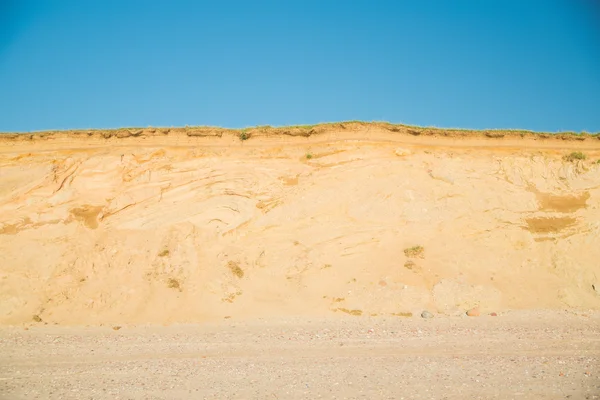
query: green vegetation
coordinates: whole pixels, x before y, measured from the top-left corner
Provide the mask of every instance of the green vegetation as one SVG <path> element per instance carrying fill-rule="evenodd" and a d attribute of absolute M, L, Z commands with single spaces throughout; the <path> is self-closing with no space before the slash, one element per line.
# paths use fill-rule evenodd
<path fill-rule="evenodd" d="M 311 154 L 310 152 L 306 154 L 306 159 L 310 159 L 309 160 L 313 158 L 312 152 Z"/>
<path fill-rule="evenodd" d="M 584 153 L 580 152 L 573 152 L 569 154 L 564 156 L 563 158 L 565 161 L 572 162 L 579 160 L 585 160 L 587 157 Z"/>
<path fill-rule="evenodd" d="M 282 128 L 296 129 L 300 129 L 309 130 L 315 127 L 317 125 L 294 125 L 290 126 L 282 126 Z"/>
<path fill-rule="evenodd" d="M 109 139 L 121 131 L 128 131 L 143 135 L 146 132 L 157 132 L 166 133 L 199 130 L 213 130 L 232 133 L 238 135 L 242 141 L 249 139 L 253 130 L 269 130 L 274 134 L 292 129 L 296 129 L 308 132 L 314 128 L 346 128 L 350 125 L 366 126 L 373 125 L 395 132 L 408 132 L 414 135 L 427 134 L 434 135 L 439 134 L 443 135 L 456 134 L 475 134 L 479 133 L 494 137 L 502 137 L 499 135 L 528 136 L 541 135 L 545 138 L 553 137 L 583 140 L 591 138 L 600 138 L 600 132 L 595 133 L 585 132 L 538 132 L 520 129 L 490 129 L 480 130 L 456 128 L 444 128 L 433 126 L 417 126 L 398 123 L 391 123 L 384 121 L 354 121 L 327 122 L 315 124 L 301 125 L 279 126 L 274 127 L 267 125 L 234 129 L 212 126 L 158 127 L 124 127 L 112 129 L 88 129 L 60 131 L 56 130 L 20 132 L 44 136 L 68 132 L 73 134 L 104 135 Z M 10 132 L 0 132 L 1 134 Z"/>

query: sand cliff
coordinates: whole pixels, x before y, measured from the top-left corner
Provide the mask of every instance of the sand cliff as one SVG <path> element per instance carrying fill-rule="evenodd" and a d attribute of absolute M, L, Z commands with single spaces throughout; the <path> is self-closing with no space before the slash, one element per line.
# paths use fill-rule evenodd
<path fill-rule="evenodd" d="M 600 163 L 600 140 L 594 135 L 543 135 L 514 131 L 463 132 L 399 127 L 386 124 L 349 123 L 297 128 L 266 128 L 242 131 L 208 128 L 59 132 L 0 136 L 0 324 L 17 324 L 35 321 L 62 324 L 146 323 L 196 322 L 231 317 L 286 315 L 327 315 L 338 313 L 405 316 L 426 310 L 453 315 L 477 305 L 485 312 L 512 309 L 600 309 Z M 571 152 L 581 152 L 587 159 L 565 159 Z"/>

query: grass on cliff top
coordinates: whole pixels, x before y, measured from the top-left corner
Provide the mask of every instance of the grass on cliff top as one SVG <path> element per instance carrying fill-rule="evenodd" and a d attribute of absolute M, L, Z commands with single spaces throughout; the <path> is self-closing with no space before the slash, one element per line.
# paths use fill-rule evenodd
<path fill-rule="evenodd" d="M 151 129 L 164 130 L 222 130 L 236 132 L 240 135 L 248 135 L 250 131 L 259 130 L 285 130 L 296 129 L 308 131 L 317 127 L 340 126 L 353 124 L 362 125 L 382 125 L 388 128 L 401 128 L 418 131 L 438 131 L 450 133 L 466 132 L 475 133 L 481 132 L 492 133 L 510 133 L 536 135 L 562 135 L 585 136 L 600 136 L 600 132 L 592 133 L 584 131 L 578 133 L 573 131 L 541 132 L 522 129 L 479 129 L 457 128 L 453 127 L 447 128 L 432 126 L 420 126 L 398 123 L 392 123 L 384 121 L 367 121 L 349 120 L 351 121 L 327 122 L 304 125 L 284 125 L 280 126 L 260 125 L 241 128 L 227 128 L 215 126 L 204 126 L 200 125 L 196 126 L 184 125 L 186 126 L 156 127 L 152 126 L 144 127 L 96 128 L 80 129 L 48 130 L 24 132 L 0 132 L 0 134 L 19 133 L 37 134 L 48 133 L 71 132 L 114 132 L 127 130 L 131 131 Z"/>

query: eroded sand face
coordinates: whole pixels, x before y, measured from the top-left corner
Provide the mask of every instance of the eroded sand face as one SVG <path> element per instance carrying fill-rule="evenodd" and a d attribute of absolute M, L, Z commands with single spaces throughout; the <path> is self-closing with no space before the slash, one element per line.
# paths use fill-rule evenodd
<path fill-rule="evenodd" d="M 558 141 L 548 144 L 538 141 L 430 139 L 397 135 L 365 126 L 349 133 L 335 130 L 316 137 L 254 137 L 244 142 L 230 135 L 216 138 L 164 136 L 117 139 L 65 138 L 0 143 L 0 324 L 18 324 L 39 321 L 61 324 L 147 323 L 197 322 L 216 319 L 265 316 L 354 314 L 386 316 L 418 314 L 424 309 L 453 316 L 477 305 L 484 312 L 526 308 L 600 309 L 600 270 L 600 163 L 600 140 L 576 143 L 589 159 L 569 163 L 561 158 L 573 144 Z M 423 252 L 407 256 L 405 249 L 421 245 Z"/>

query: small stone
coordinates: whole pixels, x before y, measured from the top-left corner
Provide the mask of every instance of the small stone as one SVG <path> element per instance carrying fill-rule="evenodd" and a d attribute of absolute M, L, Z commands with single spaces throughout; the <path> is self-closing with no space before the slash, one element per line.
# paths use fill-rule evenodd
<path fill-rule="evenodd" d="M 596 294 L 600 295 L 600 284 L 596 283 L 597 284 L 592 284 L 592 288 L 596 293 Z"/>
<path fill-rule="evenodd" d="M 426 310 L 421 313 L 421 317 L 427 319 L 433 318 L 435 316 L 432 313 Z"/>
<path fill-rule="evenodd" d="M 470 317 L 476 317 L 480 316 L 480 312 L 479 307 L 474 307 L 466 312 L 466 315 Z"/>
<path fill-rule="evenodd" d="M 113 326 L 113 328 L 112 329 L 116 331 L 121 329 L 121 326 Z"/>
<path fill-rule="evenodd" d="M 395 151 L 395 153 L 396 155 L 401 157 L 410 155 L 412 153 L 410 150 L 402 148 L 397 148 Z"/>
<path fill-rule="evenodd" d="M 491 314 L 490 312 L 490 316 L 496 317 L 497 315 L 497 313 L 496 312 L 492 312 Z"/>

